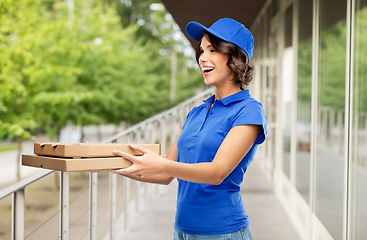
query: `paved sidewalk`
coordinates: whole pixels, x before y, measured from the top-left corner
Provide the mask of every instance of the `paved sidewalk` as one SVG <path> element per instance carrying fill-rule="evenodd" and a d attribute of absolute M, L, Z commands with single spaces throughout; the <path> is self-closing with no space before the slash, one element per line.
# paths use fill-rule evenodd
<path fill-rule="evenodd" d="M 293 227 L 288 217 L 282 207 L 273 190 L 271 183 L 268 182 L 264 174 L 257 163 L 253 162 L 246 174 L 241 194 L 245 203 L 245 207 L 250 219 L 253 238 L 255 240 L 296 240 L 300 239 Z M 138 215 L 131 214 L 129 218 L 129 232 L 124 232 L 121 226 L 116 239 L 123 240 L 166 240 L 173 239 L 173 230 L 177 188 L 177 183 L 176 181 L 167 186 L 161 186 L 161 196 L 150 198 L 150 201 L 143 206 L 141 213 Z"/>
<path fill-rule="evenodd" d="M 267 180 L 265 175 L 257 162 L 255 160 L 250 166 L 247 173 L 245 174 L 245 178 L 242 187 L 241 194 L 244 202 L 245 208 L 251 223 L 251 229 L 254 240 L 296 240 L 300 239 L 281 204 L 274 192 L 272 184 Z"/>

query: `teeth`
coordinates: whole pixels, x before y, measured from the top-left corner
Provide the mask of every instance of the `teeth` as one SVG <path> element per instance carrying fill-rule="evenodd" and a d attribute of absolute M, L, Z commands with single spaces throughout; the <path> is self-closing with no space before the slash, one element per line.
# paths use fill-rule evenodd
<path fill-rule="evenodd" d="M 214 70 L 213 69 L 215 68 L 211 67 L 202 67 L 202 71 Z"/>

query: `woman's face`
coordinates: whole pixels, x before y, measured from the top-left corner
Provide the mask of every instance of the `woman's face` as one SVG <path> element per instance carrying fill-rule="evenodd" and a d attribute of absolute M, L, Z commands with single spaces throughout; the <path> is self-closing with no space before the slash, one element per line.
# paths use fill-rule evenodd
<path fill-rule="evenodd" d="M 233 73 L 227 65 L 229 58 L 227 54 L 216 52 L 211 44 L 208 39 L 204 36 L 201 41 L 200 48 L 199 64 L 203 73 L 204 78 L 207 85 L 212 85 L 216 87 L 220 87 L 224 84 L 233 84 Z"/>

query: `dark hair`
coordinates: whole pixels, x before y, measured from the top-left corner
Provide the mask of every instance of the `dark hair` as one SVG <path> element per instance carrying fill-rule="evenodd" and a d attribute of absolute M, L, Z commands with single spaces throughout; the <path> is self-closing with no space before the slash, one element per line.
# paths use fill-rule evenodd
<path fill-rule="evenodd" d="M 248 58 L 245 52 L 240 48 L 236 45 L 223 40 L 205 31 L 204 32 L 203 37 L 206 36 L 213 47 L 215 51 L 229 55 L 229 59 L 227 65 L 231 70 L 234 74 L 234 78 L 233 81 L 240 86 L 241 90 L 244 90 L 244 86 L 249 84 L 252 79 L 252 74 L 253 68 L 248 63 Z M 199 65 L 199 58 L 201 54 L 200 46 L 201 42 L 200 40 L 199 45 L 196 51 L 196 60 Z"/>

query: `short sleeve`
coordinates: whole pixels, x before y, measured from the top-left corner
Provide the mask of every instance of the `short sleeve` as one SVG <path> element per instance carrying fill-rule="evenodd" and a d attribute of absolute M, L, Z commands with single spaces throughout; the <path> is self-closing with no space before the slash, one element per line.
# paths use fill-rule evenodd
<path fill-rule="evenodd" d="M 255 100 L 254 101 L 248 102 L 238 113 L 233 120 L 233 125 L 231 126 L 248 125 L 258 125 L 262 126 L 262 132 L 257 138 L 255 141 L 256 144 L 260 144 L 264 142 L 266 137 L 267 131 L 267 122 L 264 110 L 262 104 Z"/>

